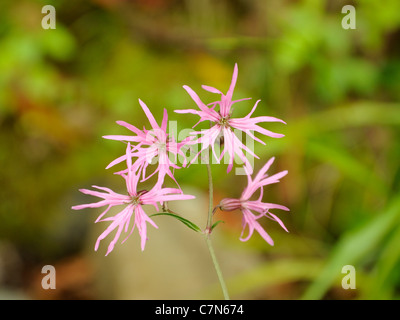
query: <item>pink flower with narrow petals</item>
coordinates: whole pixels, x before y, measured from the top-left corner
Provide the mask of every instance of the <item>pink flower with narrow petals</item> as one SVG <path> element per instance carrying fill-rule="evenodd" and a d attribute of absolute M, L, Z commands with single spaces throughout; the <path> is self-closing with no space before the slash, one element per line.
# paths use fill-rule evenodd
<path fill-rule="evenodd" d="M 134 157 L 138 159 L 134 162 L 133 171 L 142 171 L 143 180 L 147 179 L 158 172 L 158 182 L 162 184 L 166 175 L 170 177 L 177 183 L 170 168 L 179 169 L 180 167 L 170 160 L 169 155 L 173 154 L 176 160 L 178 154 L 184 158 L 183 166 L 187 165 L 185 156 L 181 149 L 188 139 L 178 143 L 171 137 L 167 133 L 168 114 L 165 108 L 161 125 L 160 127 L 154 117 L 145 103 L 139 99 L 139 102 L 150 123 L 152 130 L 140 130 L 134 126 L 123 121 L 116 121 L 119 125 L 123 126 L 136 134 L 135 136 L 117 135 L 111 135 L 103 136 L 103 138 L 114 140 L 138 143 L 130 150 L 129 154 L 125 154 L 111 162 L 107 167 L 107 169 L 123 161 L 126 161 L 127 157 Z M 145 178 L 147 166 L 157 159 L 158 164 L 157 169 L 149 176 Z"/>
<path fill-rule="evenodd" d="M 130 157 L 131 147 L 129 142 L 126 151 L 127 172 L 120 175 L 125 179 L 128 195 L 123 195 L 115 192 L 108 188 L 93 186 L 92 187 L 102 191 L 98 191 L 83 189 L 79 189 L 83 193 L 104 199 L 99 202 L 74 206 L 71 209 L 78 210 L 88 208 L 95 208 L 107 206 L 106 210 L 99 216 L 95 222 L 106 221 L 111 221 L 111 223 L 106 229 L 98 238 L 95 245 L 95 251 L 97 251 L 101 240 L 108 236 L 111 232 L 117 229 L 114 239 L 110 243 L 106 255 L 112 251 L 122 232 L 128 233 L 128 229 L 133 215 L 134 221 L 128 236 L 121 242 L 123 243 L 132 233 L 136 225 L 141 239 L 141 249 L 144 250 L 147 237 L 147 223 L 150 223 L 153 227 L 158 228 L 154 221 L 149 218 L 142 207 L 144 205 L 153 205 L 158 211 L 158 204 L 169 201 L 194 199 L 194 196 L 181 194 L 181 190 L 172 188 L 162 188 L 159 182 L 149 191 L 143 190 L 137 191 L 140 173 L 133 171 L 132 158 Z M 103 218 L 112 206 L 125 205 L 126 207 L 114 216 Z"/>
<path fill-rule="evenodd" d="M 279 122 L 286 123 L 282 120 L 274 117 L 266 116 L 251 118 L 260 100 L 257 101 L 248 115 L 243 118 L 232 118 L 232 105 L 237 102 L 250 99 L 246 98 L 232 101 L 232 98 L 238 75 L 238 68 L 236 63 L 235 65 L 232 80 L 228 91 L 226 95 L 217 89 L 212 87 L 203 85 L 202 88 L 210 92 L 222 95 L 219 101 L 211 103 L 211 107 L 203 103 L 197 94 L 189 87 L 185 85 L 184 88 L 198 106 L 200 110 L 189 109 L 179 110 L 175 110 L 176 113 L 190 113 L 200 116 L 200 120 L 194 127 L 199 123 L 205 121 L 210 121 L 215 124 L 209 129 L 192 132 L 202 136 L 191 143 L 201 143 L 201 149 L 192 160 L 192 162 L 197 158 L 202 151 L 210 147 L 217 162 L 221 160 L 226 152 L 229 156 L 229 161 L 227 171 L 230 172 L 233 166 L 234 156 L 237 155 L 245 164 L 250 169 L 250 165 L 243 151 L 245 151 L 257 158 L 253 151 L 248 148 L 238 139 L 233 130 L 237 129 L 245 133 L 255 140 L 265 145 L 263 141 L 253 135 L 254 131 L 264 135 L 276 138 L 282 137 L 285 135 L 272 132 L 259 126 L 258 123 L 263 122 Z M 224 149 L 218 158 L 215 152 L 215 143 L 222 135 L 224 138 Z M 219 105 L 219 111 L 215 110 L 217 105 Z"/>
<path fill-rule="evenodd" d="M 263 191 L 263 187 L 267 185 L 279 182 L 279 180 L 287 174 L 287 171 L 283 171 L 269 177 L 266 173 L 270 167 L 274 160 L 273 156 L 259 171 L 253 180 L 250 173 L 246 167 L 245 168 L 248 180 L 248 184 L 239 199 L 226 198 L 221 201 L 219 206 L 222 211 L 231 211 L 239 209 L 243 212 L 243 228 L 240 240 L 243 241 L 247 241 L 252 235 L 255 229 L 270 245 L 274 245 L 274 241 L 262 227 L 257 220 L 263 217 L 266 217 L 279 223 L 284 230 L 288 232 L 288 230 L 280 219 L 269 211 L 271 209 L 279 209 L 289 211 L 287 207 L 281 205 L 269 203 L 262 203 Z M 258 191 L 260 188 L 260 194 L 258 200 L 250 200 L 254 193 Z M 249 232 L 248 236 L 243 238 L 244 231 L 248 225 Z M 258 215 L 253 214 L 252 211 L 258 212 Z"/>

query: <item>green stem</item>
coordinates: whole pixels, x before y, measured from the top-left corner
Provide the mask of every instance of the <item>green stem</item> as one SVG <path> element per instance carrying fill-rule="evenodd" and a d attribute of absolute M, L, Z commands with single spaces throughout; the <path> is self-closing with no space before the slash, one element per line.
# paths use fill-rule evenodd
<path fill-rule="evenodd" d="M 216 271 L 224 297 L 225 300 L 230 300 L 226 285 L 224 281 L 220 267 L 215 255 L 215 254 L 209 234 L 206 234 L 205 236 L 207 245 Z"/>
<path fill-rule="evenodd" d="M 213 207 L 213 187 L 211 167 L 210 160 L 210 156 L 207 163 L 208 178 L 209 184 L 209 205 L 208 216 L 205 235 L 206 243 L 212 259 L 220 284 L 225 300 L 230 300 L 226 285 L 222 275 L 222 273 L 218 262 L 212 245 L 211 238 L 212 219 L 214 210 Z"/>
<path fill-rule="evenodd" d="M 208 180 L 209 200 L 208 216 L 206 228 L 207 233 L 211 233 L 212 220 L 213 216 L 213 186 L 212 173 L 211 168 L 210 159 L 209 157 L 207 164 Z"/>

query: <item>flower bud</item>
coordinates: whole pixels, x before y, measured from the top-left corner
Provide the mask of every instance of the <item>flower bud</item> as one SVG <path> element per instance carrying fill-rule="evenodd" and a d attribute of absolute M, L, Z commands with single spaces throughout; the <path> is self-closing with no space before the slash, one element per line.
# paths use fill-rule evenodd
<path fill-rule="evenodd" d="M 241 202 L 239 199 L 225 198 L 223 199 L 222 199 L 219 205 L 220 206 L 220 210 L 225 211 L 233 211 L 241 208 Z"/>

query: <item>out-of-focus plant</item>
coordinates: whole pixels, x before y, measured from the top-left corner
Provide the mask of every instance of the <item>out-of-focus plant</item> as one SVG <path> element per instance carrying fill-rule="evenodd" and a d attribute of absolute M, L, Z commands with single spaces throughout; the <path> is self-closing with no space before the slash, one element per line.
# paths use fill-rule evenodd
<path fill-rule="evenodd" d="M 274 246 L 274 241 L 263 228 L 258 220 L 265 217 L 277 222 L 284 229 L 288 231 L 282 221 L 269 210 L 273 209 L 290 210 L 285 206 L 263 202 L 264 186 L 276 183 L 288 173 L 284 171 L 270 176 L 266 173 L 275 159 L 271 158 L 256 175 L 252 177 L 253 167 L 243 151 L 258 158 L 249 147 L 240 140 L 234 130 L 239 130 L 258 142 L 265 143 L 255 136 L 255 132 L 268 136 L 278 138 L 284 136 L 260 127 L 259 122 L 284 122 L 278 118 L 267 116 L 252 117 L 260 100 L 257 101 L 251 111 L 244 118 L 233 118 L 234 104 L 248 99 L 233 100 L 233 92 L 238 78 L 238 68 L 236 63 L 228 92 L 224 94 L 217 89 L 209 86 L 203 86 L 203 89 L 221 96 L 220 100 L 215 101 L 206 105 L 190 87 L 183 86 L 200 109 L 174 110 L 179 113 L 197 114 L 200 118 L 196 125 L 204 121 L 210 122 L 210 128 L 191 132 L 189 137 L 177 143 L 177 138 L 167 132 L 168 120 L 168 113 L 166 108 L 160 126 L 145 103 L 139 99 L 140 104 L 149 121 L 151 128 L 142 130 L 131 124 L 117 120 L 118 124 L 130 130 L 134 136 L 116 135 L 103 136 L 107 139 L 122 141 L 127 143 L 125 154 L 110 163 L 107 168 L 126 161 L 127 168 L 116 173 L 124 178 L 128 194 L 119 194 L 106 187 L 91 186 L 97 190 L 79 189 L 82 193 L 102 198 L 99 202 L 73 206 L 72 209 L 107 207 L 100 215 L 95 222 L 112 221 L 98 238 L 95 247 L 96 252 L 102 240 L 115 231 L 115 235 L 108 247 L 106 256 L 112 251 L 122 232 L 129 233 L 122 243 L 130 236 L 136 227 L 141 239 L 141 249 L 144 250 L 147 239 L 147 223 L 158 229 L 152 217 L 163 215 L 175 218 L 191 229 L 204 235 L 221 287 L 225 299 L 229 299 L 229 293 L 211 242 L 211 233 L 222 220 L 214 222 L 213 217 L 217 210 L 226 211 L 240 210 L 243 214 L 243 229 L 240 241 L 248 241 L 256 230 L 267 243 Z M 186 149 L 189 149 L 189 164 L 198 163 L 198 159 L 205 157 L 207 169 L 209 196 L 209 208 L 206 217 L 206 225 L 203 230 L 188 219 L 168 209 L 169 202 L 179 200 L 191 200 L 194 196 L 184 194 L 171 170 L 180 169 L 177 163 L 178 156 L 184 157 L 182 167 L 187 167 Z M 229 198 L 222 199 L 219 205 L 214 207 L 213 200 L 214 191 L 211 164 L 212 160 L 218 163 L 227 158 L 227 173 L 231 171 L 235 162 L 235 155 L 243 162 L 243 168 L 247 176 L 248 184 L 239 199 Z M 151 190 L 139 189 L 139 182 L 144 182 L 157 173 L 158 178 Z M 143 205 L 152 205 L 161 212 L 148 216 L 144 210 Z M 165 187 L 164 182 L 167 175 L 178 185 L 178 189 Z M 115 206 L 123 206 L 122 210 L 114 215 L 107 214 Z M 148 169 L 153 163 L 156 167 L 150 175 Z M 257 200 L 252 199 L 254 194 L 260 192 Z M 248 237 L 243 237 L 246 228 L 248 228 Z M 222 149 L 217 155 L 216 148 Z M 191 152 L 196 153 L 190 158 Z"/>

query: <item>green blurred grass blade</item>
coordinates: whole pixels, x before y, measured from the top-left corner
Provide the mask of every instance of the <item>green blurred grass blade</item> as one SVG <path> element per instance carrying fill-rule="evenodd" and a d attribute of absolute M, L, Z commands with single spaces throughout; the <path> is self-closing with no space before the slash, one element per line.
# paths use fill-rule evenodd
<path fill-rule="evenodd" d="M 307 300 L 316 299 L 321 299 L 326 292 L 337 278 L 343 276 L 341 272 L 343 265 L 353 265 L 357 263 L 365 257 L 369 253 L 377 247 L 387 233 L 391 231 L 399 223 L 400 211 L 400 196 L 396 196 L 384 212 L 380 213 L 366 225 L 360 229 L 351 231 L 344 235 L 339 241 L 333 250 L 330 258 L 320 274 L 305 292 L 302 298 Z"/>
<path fill-rule="evenodd" d="M 312 141 L 307 141 L 307 150 L 309 155 L 324 162 L 330 163 L 335 166 L 344 174 L 353 180 L 358 182 L 367 188 L 370 188 L 383 195 L 387 194 L 387 187 L 381 178 L 377 176 L 373 170 L 366 166 L 353 156 L 346 150 L 337 146 L 330 146 L 325 143 L 323 143 Z"/>
<path fill-rule="evenodd" d="M 313 137 L 320 137 L 322 133 L 349 128 L 371 126 L 400 126 L 400 104 L 396 103 L 366 102 L 362 101 L 314 113 L 301 118 L 291 119 L 285 119 L 287 122 L 287 126 L 272 124 L 268 125 L 270 130 L 285 134 L 284 140 L 277 139 L 268 141 L 268 148 L 261 148 L 256 152 L 260 156 L 264 156 L 272 154 L 280 154 L 287 148 L 298 147 L 299 143 L 304 142 Z"/>
<path fill-rule="evenodd" d="M 362 101 L 346 105 L 344 105 L 333 109 L 325 110 L 310 116 L 306 117 L 300 125 L 302 127 L 309 131 L 317 133 L 332 130 L 339 130 L 345 128 L 380 125 L 400 125 L 400 104 L 396 103 L 384 103 L 376 102 Z"/>
<path fill-rule="evenodd" d="M 400 260 L 400 227 L 397 228 L 392 236 L 388 241 L 383 248 L 380 256 L 373 271 L 372 282 L 371 286 L 368 290 L 363 296 L 367 299 L 390 299 L 392 295 L 394 288 L 395 282 L 391 281 L 391 277 L 396 276 L 397 271 L 396 268 Z"/>
<path fill-rule="evenodd" d="M 322 263 L 320 259 L 302 259 L 282 259 L 268 261 L 248 271 L 238 275 L 228 280 L 227 284 L 231 296 L 245 295 L 253 291 L 270 286 L 282 284 L 297 281 L 314 279 L 315 275 L 322 268 Z M 217 298 L 219 293 L 218 287 L 212 287 L 206 295 Z"/>

